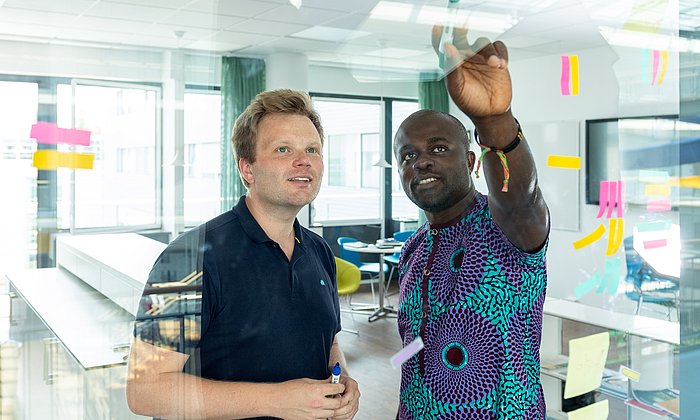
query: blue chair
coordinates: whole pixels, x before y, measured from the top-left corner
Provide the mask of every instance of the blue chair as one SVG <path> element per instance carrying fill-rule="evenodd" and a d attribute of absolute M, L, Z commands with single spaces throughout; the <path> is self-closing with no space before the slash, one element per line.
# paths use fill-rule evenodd
<path fill-rule="evenodd" d="M 340 247 L 339 253 L 340 258 L 345 260 L 357 266 L 363 275 L 368 275 L 372 293 L 372 300 L 375 301 L 374 285 L 379 279 L 379 270 L 383 269 L 385 273 L 389 270 L 386 264 L 382 264 L 382 269 L 379 263 L 366 263 L 361 261 L 360 258 L 359 253 L 354 251 L 344 249 L 343 244 L 350 242 L 358 242 L 357 239 L 350 237 L 340 237 L 336 240 Z"/>
<path fill-rule="evenodd" d="M 390 264 L 391 268 L 386 287 L 388 291 L 394 272 L 398 265 L 401 252 L 397 252 L 390 255 L 384 256 L 384 261 Z M 407 230 L 405 231 L 394 232 L 393 237 L 396 241 L 404 242 L 416 231 L 412 230 Z"/>
<path fill-rule="evenodd" d="M 677 309 L 678 304 L 679 284 L 679 279 L 675 277 L 664 275 L 653 269 L 641 256 L 634 248 L 633 243 L 633 237 L 626 237 L 623 242 L 625 251 L 627 271 L 626 280 L 631 286 L 627 289 L 625 293 L 628 298 L 637 302 L 635 310 L 635 314 L 639 314 L 643 302 L 659 305 L 666 308 L 666 316 L 670 321 L 672 309 Z"/>

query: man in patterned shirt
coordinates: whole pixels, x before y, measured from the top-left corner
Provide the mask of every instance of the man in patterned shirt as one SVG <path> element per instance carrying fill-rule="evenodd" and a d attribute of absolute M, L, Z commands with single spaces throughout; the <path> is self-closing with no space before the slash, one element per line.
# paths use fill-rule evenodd
<path fill-rule="evenodd" d="M 455 34 L 455 43 L 444 45 L 446 61 L 455 69 L 447 76 L 447 88 L 454 102 L 473 121 L 489 190 L 488 197 L 476 192 L 471 176 L 476 160 L 475 153 L 469 150 L 469 138 L 463 125 L 451 115 L 423 109 L 408 117 L 401 125 L 394 140 L 394 149 L 404 190 L 409 198 L 425 212 L 428 220 L 405 244 L 400 261 L 400 304 L 398 326 L 404 347 L 420 337 L 426 347 L 403 365 L 398 417 L 404 419 L 544 419 L 546 410 L 539 374 L 539 349 L 541 338 L 542 310 L 546 288 L 545 256 L 549 229 L 549 213 L 538 186 L 534 161 L 527 143 L 510 109 L 512 92 L 507 50 L 502 42 L 489 43 L 478 49 L 466 42 L 466 30 Z M 433 39 L 439 38 L 440 28 L 435 28 Z"/>

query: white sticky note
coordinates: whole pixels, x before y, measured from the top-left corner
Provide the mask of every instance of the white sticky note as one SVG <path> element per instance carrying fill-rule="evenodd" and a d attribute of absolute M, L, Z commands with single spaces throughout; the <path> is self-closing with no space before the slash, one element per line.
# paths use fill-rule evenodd
<path fill-rule="evenodd" d="M 581 338 L 569 340 L 569 361 L 564 394 L 564 398 L 571 398 L 589 392 L 598 388 L 601 384 L 603 371 L 607 358 L 609 346 L 609 334 L 605 332 Z"/>
<path fill-rule="evenodd" d="M 420 336 L 412 342 L 405 347 L 390 358 L 390 362 L 393 367 L 396 368 L 400 367 L 403 363 L 411 358 L 424 348 L 424 344 Z"/>

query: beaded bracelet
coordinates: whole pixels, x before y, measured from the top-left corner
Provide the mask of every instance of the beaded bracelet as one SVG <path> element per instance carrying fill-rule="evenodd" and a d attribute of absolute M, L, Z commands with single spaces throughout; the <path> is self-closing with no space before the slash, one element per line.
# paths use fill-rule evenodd
<path fill-rule="evenodd" d="M 521 127 L 517 119 L 515 119 L 518 129 L 515 139 L 503 149 L 498 149 L 494 147 L 485 146 L 480 143 L 478 139 L 478 133 L 474 130 L 475 139 L 476 143 L 482 148 L 481 154 L 477 163 L 476 174 L 476 178 L 479 178 L 479 169 L 485 155 L 489 152 L 494 152 L 500 159 L 504 174 L 503 186 L 501 190 L 503 192 L 508 192 L 509 181 L 510 179 L 510 174 L 507 161 L 507 157 L 505 155 L 516 148 L 524 138 Z"/>

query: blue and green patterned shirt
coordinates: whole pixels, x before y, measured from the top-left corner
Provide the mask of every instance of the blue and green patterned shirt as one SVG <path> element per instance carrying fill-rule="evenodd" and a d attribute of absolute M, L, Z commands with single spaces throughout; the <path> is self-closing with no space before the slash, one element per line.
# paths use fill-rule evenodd
<path fill-rule="evenodd" d="M 544 419 L 546 410 L 540 378 L 539 350 L 541 338 L 542 312 L 546 289 L 545 245 L 535 253 L 526 253 L 515 247 L 493 221 L 486 196 L 477 193 L 474 203 L 467 214 L 443 225 L 424 224 L 405 244 L 400 261 L 400 303 L 398 326 L 404 347 L 420 336 L 426 347 L 402 365 L 399 418 L 407 419 Z"/>

